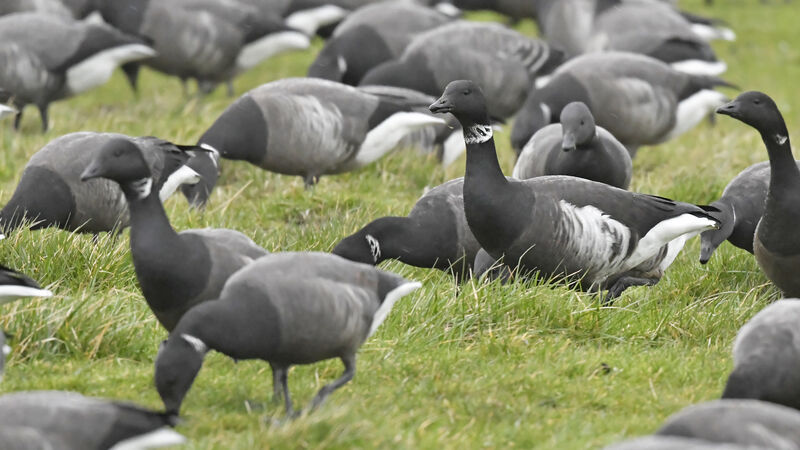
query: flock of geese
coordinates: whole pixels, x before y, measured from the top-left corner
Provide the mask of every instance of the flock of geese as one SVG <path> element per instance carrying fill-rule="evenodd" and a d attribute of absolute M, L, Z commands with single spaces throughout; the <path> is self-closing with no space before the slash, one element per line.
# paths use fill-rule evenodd
<path fill-rule="evenodd" d="M 315 32 L 328 39 L 303 78 L 281 79 L 252 89 L 231 103 L 194 145 L 180 145 L 158 138 L 83 131 L 57 137 L 29 159 L 15 191 L 0 212 L 0 231 L 52 227 L 95 234 L 130 228 L 130 249 L 141 293 L 160 324 L 170 333 L 155 357 L 155 385 L 166 409 L 162 412 L 62 391 L 15 392 L 0 397 L 0 448 L 146 448 L 184 442 L 172 429 L 206 354 L 213 349 L 236 360 L 261 359 L 271 366 L 275 398 L 283 398 L 288 416 L 296 414 L 287 384 L 290 366 L 339 357 L 345 369 L 342 376 L 321 389 L 311 403 L 312 410 L 355 375 L 357 350 L 385 319 L 396 302 L 422 285 L 374 267 L 386 259 L 450 272 L 457 281 L 483 276 L 510 282 L 535 276 L 557 280 L 574 289 L 600 294 L 607 305 L 630 287 L 656 285 L 691 236 L 702 235 L 701 264 L 725 240 L 754 254 L 761 270 L 788 297 L 800 297 L 800 236 L 800 170 L 792 154 L 787 128 L 774 101 L 762 92 L 745 92 L 732 101 L 716 89 L 733 86 L 720 77 L 726 68 L 709 45 L 710 39 L 735 39 L 734 33 L 717 21 L 683 12 L 671 3 L 654 0 L 451 0 L 441 3 L 353 0 L 5 0 L 0 6 L 0 73 L 1 115 L 14 114 L 18 129 L 25 105 L 37 106 L 44 130 L 48 129 L 48 104 L 105 83 L 121 67 L 134 91 L 142 65 L 187 82 L 194 79 L 201 94 L 226 84 L 231 94 L 233 78 L 279 52 L 307 48 Z M 193 206 L 202 207 L 215 190 L 221 159 L 241 160 L 275 173 L 300 176 L 309 188 L 323 177 L 358 169 L 403 146 L 436 153 L 443 165 L 451 164 L 466 148 L 466 175 L 426 191 L 407 216 L 380 217 L 339 242 L 331 252 L 267 252 L 242 232 L 226 229 L 174 230 L 161 203 L 179 189 Z M 742 328 L 734 345 L 734 366 L 721 400 L 693 406 L 671 417 L 656 434 L 608 448 L 800 448 L 800 354 L 795 325 L 800 319 L 800 302 L 783 299 L 764 309 Z M 629 191 L 636 150 L 676 138 L 715 112 L 739 120 L 760 132 L 770 159 L 741 172 L 712 205 L 696 205 Z M 493 9 L 514 19 L 535 18 L 543 39 L 526 36 L 500 24 L 472 22 L 458 18 L 463 9 Z M 0 304 L 20 298 L 53 295 L 25 275 L 3 266 L 0 270 Z M 511 178 L 504 175 L 497 158 L 493 131 L 498 122 L 514 118 L 510 141 L 519 156 Z M 9 348 L 0 332 L 0 376 Z"/>

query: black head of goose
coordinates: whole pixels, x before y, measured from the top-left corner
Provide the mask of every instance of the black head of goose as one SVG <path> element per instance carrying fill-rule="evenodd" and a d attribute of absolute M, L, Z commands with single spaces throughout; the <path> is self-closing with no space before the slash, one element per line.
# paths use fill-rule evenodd
<path fill-rule="evenodd" d="M 713 89 L 718 86 L 733 86 L 717 77 L 693 75 L 677 71 L 664 62 L 644 55 L 622 52 L 602 52 L 582 55 L 569 61 L 557 69 L 546 84 L 532 91 L 515 119 L 511 137 L 513 147 L 520 150 L 538 129 L 557 120 L 563 108 L 572 101 L 580 101 L 586 104 L 593 113 L 597 124 L 610 132 L 631 151 L 643 145 L 655 145 L 676 137 L 691 129 L 727 100 L 725 95 Z"/>
<path fill-rule="evenodd" d="M 24 297 L 50 297 L 53 295 L 51 291 L 44 289 L 35 281 L 29 277 L 19 272 L 4 266 L 0 264 L 0 305 L 11 302 Z M 11 350 L 6 341 L 6 336 L 2 329 L 0 329 L 0 382 L 3 377 L 6 356 L 10 354 Z"/>
<path fill-rule="evenodd" d="M 145 299 L 158 320 L 168 330 L 172 330 L 182 315 L 194 305 L 217 297 L 228 277 L 240 268 L 267 252 L 241 233 L 226 229 L 207 229 L 189 230 L 178 233 L 171 227 L 157 192 L 152 188 L 153 178 L 140 149 L 126 139 L 116 139 L 108 142 L 94 153 L 93 158 L 81 175 L 81 179 L 105 178 L 119 184 L 127 202 L 130 213 L 131 229 L 130 238 L 131 252 L 137 277 Z M 193 261 L 190 266 L 185 261 Z"/>
<path fill-rule="evenodd" d="M 795 232 L 800 224 L 800 171 L 793 156 L 788 132 L 782 116 L 775 102 L 765 93 L 750 91 L 740 95 L 734 100 L 716 109 L 719 114 L 728 115 L 749 125 L 759 131 L 769 154 L 770 177 L 763 216 L 759 222 L 755 234 L 753 245 L 757 263 L 769 279 L 788 297 L 800 297 L 800 278 L 796 275 L 800 266 L 800 236 Z"/>
<path fill-rule="evenodd" d="M 465 212 L 468 224 L 481 247 L 492 257 L 514 265 L 523 272 L 539 271 L 543 277 L 565 278 L 585 289 L 609 289 L 608 298 L 613 298 L 630 286 L 656 283 L 688 238 L 719 225 L 702 207 L 658 197 L 634 193 L 589 180 L 566 176 L 547 176 L 523 180 L 507 179 L 500 168 L 482 90 L 471 81 L 459 80 L 449 84 L 441 98 L 430 107 L 432 112 L 450 112 L 461 122 L 467 147 L 467 160 L 463 191 Z"/>
<path fill-rule="evenodd" d="M 21 13 L 0 17 L 0 68 L 0 88 L 11 95 L 15 106 L 19 109 L 14 127 L 19 128 L 24 105 L 35 104 L 40 110 L 43 129 L 48 130 L 48 106 L 51 102 L 85 92 L 108 81 L 116 67 L 126 63 L 152 57 L 156 53 L 140 39 L 126 35 L 107 25 L 64 20 L 50 15 L 33 13 Z"/>
<path fill-rule="evenodd" d="M 458 281 L 469 275 L 476 254 L 480 247 L 468 226 L 464 214 L 462 189 L 464 180 L 460 178 L 445 183 L 430 190 L 420 198 L 406 217 L 384 217 L 374 220 L 355 233 L 343 239 L 337 244 L 332 253 L 354 261 L 374 265 L 388 259 L 396 259 L 413 266 L 427 268 L 435 268 L 453 273 Z"/>
<path fill-rule="evenodd" d="M 395 148 L 407 134 L 425 127 L 442 124 L 443 120 L 425 113 L 414 112 L 416 105 L 385 96 L 374 95 L 343 84 L 320 79 L 304 78 L 289 78 L 268 83 L 250 91 L 229 106 L 200 139 L 198 145 L 218 153 L 222 158 L 247 161 L 264 169 L 283 174 L 302 176 L 307 186 L 313 185 L 321 175 L 351 171 L 375 161 Z"/>
<path fill-rule="evenodd" d="M 769 187 L 770 171 L 769 160 L 753 165 L 742 171 L 727 185 L 719 199 L 711 204 L 722 212 L 713 214 L 722 222 L 722 227 L 718 230 L 705 231 L 701 235 L 701 251 L 699 261 L 705 265 L 719 245 L 727 239 L 733 245 L 748 252 L 753 253 L 753 243 L 756 227 L 764 212 L 766 195 Z M 800 166 L 800 161 L 795 162 Z"/>
<path fill-rule="evenodd" d="M 56 227 L 71 231 L 94 233 L 114 231 L 118 232 L 128 225 L 128 214 L 124 196 L 119 187 L 112 182 L 100 180 L 83 184 L 79 178 L 92 157 L 92 152 L 86 149 L 101 147 L 111 140 L 122 139 L 139 148 L 154 176 L 154 186 L 163 202 L 182 184 L 198 182 L 198 174 L 183 165 L 189 155 L 180 151 L 174 144 L 152 137 L 133 137 L 112 133 L 77 132 L 65 135 L 53 140 L 31 157 L 11 198 L 0 212 L 0 228 L 6 233 L 30 223 L 31 229 Z"/>
<path fill-rule="evenodd" d="M 134 404 L 89 397 L 74 392 L 60 391 L 21 391 L 0 396 L 0 420 L 3 424 L 0 434 L 0 449 L 52 449 L 75 450 L 138 449 L 156 448 L 175 445 L 187 442 L 184 437 L 171 429 L 176 423 L 176 417 L 171 415 L 146 409 Z"/>
<path fill-rule="evenodd" d="M 292 405 L 287 383 L 287 373 L 291 365 L 311 363 L 331 358 L 340 358 L 345 366 L 345 373 L 334 382 L 323 387 L 313 399 L 312 408 L 322 403 L 329 394 L 351 380 L 355 373 L 355 360 L 358 349 L 385 319 L 396 301 L 420 287 L 420 283 L 409 281 L 397 275 L 326 253 L 299 252 L 295 253 L 276 253 L 261 258 L 232 276 L 223 289 L 218 300 L 199 305 L 187 312 L 159 351 L 155 364 L 155 384 L 168 412 L 177 415 L 184 398 L 202 365 L 205 354 L 212 349 L 238 360 L 259 359 L 269 362 L 273 372 L 273 386 L 276 397 L 284 396 L 287 413 L 292 414 Z"/>
<path fill-rule="evenodd" d="M 800 301 L 796 299 L 782 299 L 762 309 L 739 330 L 733 345 L 733 353 L 734 367 L 728 378 L 722 396 L 724 398 L 757 399 L 800 409 L 800 332 L 796 326 L 800 317 Z"/>
<path fill-rule="evenodd" d="M 627 149 L 606 130 L 595 125 L 594 117 L 588 107 L 582 102 L 572 102 L 562 110 L 559 124 L 548 125 L 536 132 L 523 149 L 516 163 L 512 176 L 519 179 L 524 179 L 547 175 L 568 175 L 593 180 L 624 189 L 628 188 L 632 175 L 632 162 Z"/>

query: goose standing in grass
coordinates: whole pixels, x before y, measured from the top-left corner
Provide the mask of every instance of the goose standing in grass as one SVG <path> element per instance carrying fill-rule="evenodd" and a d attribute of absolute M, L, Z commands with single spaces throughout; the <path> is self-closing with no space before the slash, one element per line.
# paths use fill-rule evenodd
<path fill-rule="evenodd" d="M 302 33 L 289 28 L 278 15 L 265 15 L 255 6 L 233 0 L 129 0 L 101 2 L 98 9 L 105 21 L 125 32 L 138 36 L 152 43 L 158 55 L 144 62 L 149 66 L 161 72 L 178 77 L 185 83 L 188 79 L 196 79 L 201 92 L 208 93 L 221 82 L 229 82 L 237 75 L 253 67 L 273 55 L 283 51 L 308 48 L 309 38 Z M 138 66 L 126 66 L 126 73 L 132 86 L 136 89 Z"/>
<path fill-rule="evenodd" d="M 241 232 L 225 229 L 204 229 L 188 230 L 178 233 L 172 228 L 163 207 L 157 190 L 153 189 L 154 176 L 140 148 L 128 139 L 118 138 L 107 141 L 98 151 L 80 176 L 83 181 L 95 178 L 105 178 L 119 185 L 125 197 L 130 213 L 131 229 L 130 238 L 131 252 L 138 281 L 146 301 L 160 323 L 170 332 L 184 313 L 199 303 L 217 298 L 226 280 L 237 270 L 256 259 L 268 253 Z"/>
<path fill-rule="evenodd" d="M 788 406 L 800 410 L 800 331 L 797 326 L 800 320 L 800 301 L 796 299 L 784 299 L 771 304 L 760 311 L 740 329 L 734 342 L 733 351 L 734 367 L 727 381 L 722 398 L 739 398 L 763 400 Z"/>
<path fill-rule="evenodd" d="M 548 175 L 569 175 L 600 182 L 623 189 L 628 189 L 632 175 L 632 162 L 628 151 L 613 135 L 603 128 L 595 125 L 594 117 L 588 107 L 582 102 L 572 102 L 564 107 L 560 115 L 560 123 L 548 125 L 536 132 L 524 147 L 515 165 L 512 177 L 519 179 L 524 179 Z"/>
<path fill-rule="evenodd" d="M 122 64 L 155 56 L 154 50 L 135 37 L 126 35 L 106 25 L 64 20 L 51 15 L 34 13 L 19 13 L 0 17 L 0 88 L 19 110 L 15 122 L 15 128 L 19 128 L 24 106 L 34 104 L 39 109 L 44 131 L 49 128 L 48 107 L 51 102 L 82 93 L 107 82 L 115 69 Z"/>
<path fill-rule="evenodd" d="M 765 274 L 783 293 L 785 297 L 800 297 L 800 236 L 796 232 L 800 224 L 800 170 L 793 156 L 788 132 L 782 116 L 775 102 L 763 92 L 749 91 L 740 95 L 734 100 L 718 108 L 717 113 L 730 116 L 747 124 L 759 131 L 769 154 L 770 178 L 763 215 L 757 226 L 753 243 L 754 253 L 759 266 Z"/>
<path fill-rule="evenodd" d="M 731 86 L 717 77 L 691 75 L 677 71 L 661 61 L 642 55 L 618 52 L 583 54 L 558 68 L 545 86 L 532 92 L 515 119 L 511 135 L 512 146 L 519 151 L 537 130 L 557 120 L 564 106 L 574 101 L 584 102 L 593 113 L 597 124 L 606 129 L 633 153 L 639 146 L 659 144 L 676 137 L 691 129 L 727 100 L 724 94 L 713 90 L 718 86 Z"/>
<path fill-rule="evenodd" d="M 769 161 L 765 161 L 750 166 L 735 177 L 725 188 L 720 199 L 712 203 L 720 212 L 711 214 L 720 220 L 722 227 L 718 230 L 711 230 L 701 233 L 701 249 L 699 261 L 703 264 L 707 263 L 711 256 L 720 244 L 727 239 L 731 244 L 753 254 L 753 243 L 756 227 L 764 212 L 765 202 L 769 185 L 770 173 Z M 798 167 L 800 167 L 800 161 L 797 161 Z"/>
<path fill-rule="evenodd" d="M 465 217 L 462 192 L 463 177 L 447 182 L 428 191 L 420 198 L 406 217 L 382 217 L 371 222 L 355 233 L 345 238 L 337 244 L 332 253 L 353 261 L 375 265 L 387 259 L 396 259 L 406 264 L 418 267 L 433 268 L 453 273 L 457 281 L 469 276 L 472 268 L 473 262 L 480 246 L 470 230 Z"/>
<path fill-rule="evenodd" d="M 441 98 L 430 107 L 432 112 L 450 112 L 461 122 L 467 147 L 467 162 L 463 188 L 465 212 L 468 224 L 480 245 L 491 257 L 516 267 L 523 273 L 539 271 L 542 277 L 566 278 L 583 289 L 608 290 L 606 301 L 613 299 L 630 286 L 655 284 L 675 258 L 687 239 L 705 230 L 719 227 L 718 222 L 701 207 L 654 196 L 634 193 L 589 180 L 566 176 L 550 176 L 521 180 L 507 179 L 503 174 L 498 161 L 483 91 L 472 81 L 460 80 L 449 83 Z"/>
<path fill-rule="evenodd" d="M 415 35 L 449 22 L 453 19 L 431 8 L 408 2 L 389 2 L 385 1 L 362 7 L 351 14 L 337 26 L 332 35 L 309 68 L 307 76 L 321 78 L 356 86 L 369 70 L 386 61 L 398 58 Z M 365 46 L 366 41 L 371 45 Z"/>
<path fill-rule="evenodd" d="M 283 395 L 287 414 L 292 414 L 293 410 L 287 382 L 288 371 L 291 365 L 306 364 L 332 358 L 340 358 L 345 366 L 343 376 L 319 390 L 312 403 L 312 408 L 320 405 L 329 394 L 351 380 L 355 374 L 357 350 L 385 319 L 396 301 L 420 287 L 420 283 L 412 282 L 392 273 L 325 253 L 298 252 L 272 254 L 262 258 L 233 275 L 225 285 L 218 300 L 198 305 L 186 313 L 159 352 L 155 364 L 155 384 L 169 414 L 178 414 L 183 400 L 201 367 L 205 354 L 212 349 L 236 359 L 260 359 L 269 362 L 273 375 L 273 387 L 276 399 Z"/>
<path fill-rule="evenodd" d="M 24 297 L 50 297 L 53 295 L 51 291 L 44 289 L 35 281 L 29 277 L 19 272 L 4 266 L 0 264 L 0 306 Z M 6 337 L 4 331 L 0 328 L 0 381 L 2 381 L 5 363 L 5 359 L 11 351 L 11 349 L 6 342 Z"/>
<path fill-rule="evenodd" d="M 110 449 L 136 449 L 157 448 L 184 443 L 187 439 L 171 429 L 176 423 L 176 417 L 163 413 L 148 410 L 133 404 L 88 397 L 75 392 L 57 391 L 25 391 L 3 395 L 0 400 L 0 448 L 11 449 L 103 450 Z"/>
<path fill-rule="evenodd" d="M 431 95 L 438 95 L 451 80 L 468 78 L 480 83 L 487 92 L 489 112 L 493 119 L 506 119 L 515 114 L 523 104 L 534 79 L 553 70 L 563 59 L 563 55 L 540 40 L 523 35 L 499 24 L 460 21 L 435 28 L 416 37 L 406 48 L 400 58 L 386 62 L 369 71 L 361 81 L 360 85 L 386 85 L 410 88 Z"/>
<path fill-rule="evenodd" d="M 283 174 L 301 176 L 307 187 L 315 184 L 321 175 L 347 172 L 374 162 L 396 147 L 407 134 L 429 126 L 444 124 L 443 120 L 412 109 L 420 105 L 409 104 L 394 97 L 374 95 L 350 86 L 326 80 L 307 78 L 289 78 L 265 84 L 250 91 L 229 106 L 199 140 L 198 145 L 227 159 L 243 160 L 267 170 Z"/>
<path fill-rule="evenodd" d="M 113 140 L 124 139 L 137 147 L 143 152 L 154 177 L 154 187 L 163 202 L 182 184 L 197 182 L 198 174 L 183 165 L 188 157 L 173 144 L 153 137 L 131 137 L 119 134 L 109 133 L 77 132 L 65 135 L 53 140 L 31 157 L 11 198 L 0 212 L 0 229 L 5 234 L 30 222 L 30 229 L 56 227 L 69 231 L 92 233 L 119 231 L 128 225 L 129 219 L 124 195 L 118 186 L 108 181 L 80 182 L 80 175 L 93 157 L 92 149 L 100 147 Z"/>

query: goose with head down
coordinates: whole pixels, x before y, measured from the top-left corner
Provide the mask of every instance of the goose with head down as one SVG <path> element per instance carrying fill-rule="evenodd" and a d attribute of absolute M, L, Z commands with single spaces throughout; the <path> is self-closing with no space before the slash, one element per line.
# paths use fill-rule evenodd
<path fill-rule="evenodd" d="M 482 90 L 473 81 L 461 80 L 449 83 L 441 98 L 429 108 L 434 112 L 450 112 L 461 122 L 467 147 L 467 161 L 463 192 L 467 222 L 481 247 L 495 260 L 499 259 L 525 273 L 537 271 L 544 277 L 565 278 L 585 289 L 608 289 L 607 299 L 613 299 L 629 286 L 655 284 L 674 259 L 689 237 L 720 225 L 703 207 L 658 197 L 630 192 L 593 181 L 567 176 L 546 176 L 523 180 L 507 179 L 503 174 L 498 161 L 488 114 Z"/>

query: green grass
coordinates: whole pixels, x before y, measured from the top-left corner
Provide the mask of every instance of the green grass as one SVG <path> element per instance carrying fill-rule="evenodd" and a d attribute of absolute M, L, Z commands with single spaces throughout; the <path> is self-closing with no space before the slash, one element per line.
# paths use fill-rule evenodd
<path fill-rule="evenodd" d="M 697 264 L 699 244 L 692 240 L 657 287 L 629 289 L 611 308 L 599 308 L 596 297 L 545 283 L 464 285 L 459 291 L 444 273 L 385 262 L 383 267 L 424 283 L 424 287 L 398 304 L 378 333 L 361 348 L 355 380 L 331 396 L 320 411 L 284 424 L 282 407 L 272 403 L 269 365 L 258 361 L 236 363 L 216 353 L 209 356 L 183 407 L 184 420 L 178 429 L 191 439 L 186 448 L 463 448 L 492 447 L 591 448 L 653 431 L 670 414 L 690 404 L 718 397 L 731 364 L 729 346 L 742 323 L 780 295 L 759 271 L 751 255 L 723 243 L 707 266 Z M 149 312 L 137 286 L 125 235 L 116 241 L 53 230 L 17 233 L 0 243 L 0 260 L 33 276 L 56 293 L 53 299 L 25 301 L 3 307 L 0 325 L 14 335 L 14 349 L 0 393 L 32 389 L 62 389 L 163 407 L 152 385 L 153 357 L 165 334 Z M 242 163 L 225 162 L 221 181 L 205 211 L 190 210 L 181 196 L 167 202 L 168 213 L 176 229 L 210 226 L 239 229 L 271 251 L 330 250 L 339 239 L 380 215 L 405 214 L 425 188 L 464 174 L 464 158 L 444 171 L 431 157 L 405 150 L 354 173 L 324 178 L 313 191 L 305 191 L 300 178 L 271 174 Z M 140 99 L 133 96 L 118 73 L 109 84 L 89 94 L 52 105 L 53 130 L 42 136 L 34 109 L 27 110 L 22 133 L 11 132 L 9 122 L 0 125 L 0 201 L 9 199 L 27 158 L 56 136 L 78 130 L 113 131 L 136 135 L 155 135 L 181 143 L 193 143 L 231 101 L 221 89 L 205 99 L 185 99 L 178 81 L 148 71 L 143 74 Z M 796 26 L 800 12 L 794 4 L 737 1 L 706 8 L 700 0 L 683 3 L 690 10 L 727 19 L 738 35 L 738 42 L 714 44 L 730 68 L 725 77 L 743 88 L 764 90 L 776 99 L 792 131 L 799 129 L 800 30 Z M 735 173 L 767 156 L 757 133 L 739 122 L 721 116 L 714 128 L 705 123 L 671 143 L 641 150 L 634 163 L 633 189 L 697 203 L 713 202 Z M 303 75 L 320 43 L 310 51 L 281 56 L 236 80 L 237 93 L 282 77 Z M 341 373 L 338 360 L 293 368 L 289 385 L 297 405 L 307 406 L 315 391 Z M 513 163 L 507 132 L 497 135 L 501 162 L 509 174 Z M 531 33 L 536 29 L 527 21 L 521 29 Z"/>

